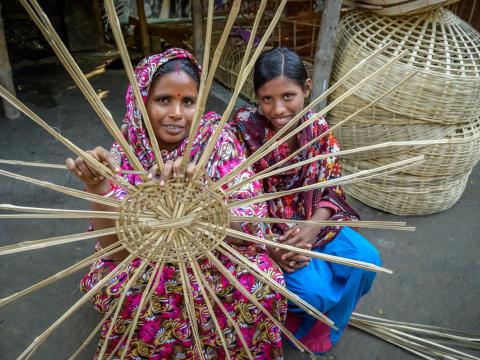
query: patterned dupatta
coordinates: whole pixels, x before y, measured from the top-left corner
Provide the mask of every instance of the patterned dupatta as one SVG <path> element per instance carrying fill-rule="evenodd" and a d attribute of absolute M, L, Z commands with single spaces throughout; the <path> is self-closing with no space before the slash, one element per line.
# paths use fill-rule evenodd
<path fill-rule="evenodd" d="M 306 220 L 310 219 L 316 209 L 324 207 L 333 210 L 333 215 L 329 220 L 358 220 L 359 216 L 347 203 L 343 189 L 339 186 L 333 186 L 284 196 L 273 200 L 268 201 L 269 216 L 285 219 Z M 333 156 L 263 179 L 263 190 L 267 193 L 292 189 L 333 179 L 340 177 L 340 166 L 337 156 Z M 258 109 L 247 109 L 243 108 L 238 110 L 233 119 L 233 124 L 237 131 L 237 135 L 244 147 L 245 154 L 249 155 L 258 149 L 276 133 L 272 127 L 266 117 L 259 113 Z M 287 162 L 285 166 L 293 164 L 323 154 L 331 154 L 339 151 L 338 141 L 330 133 Z M 253 171 L 257 173 L 279 162 L 291 154 L 288 144 L 284 143 L 253 165 Z M 329 129 L 325 119 L 321 118 L 297 134 L 297 140 L 300 147 L 304 145 Z M 340 230 L 338 227 L 324 227 L 318 235 L 315 247 L 323 245 L 334 238 Z M 275 224 L 271 227 L 275 233 L 282 234 L 290 227 L 286 224 Z M 308 112 L 298 123 L 302 124 L 313 116 L 314 112 Z"/>

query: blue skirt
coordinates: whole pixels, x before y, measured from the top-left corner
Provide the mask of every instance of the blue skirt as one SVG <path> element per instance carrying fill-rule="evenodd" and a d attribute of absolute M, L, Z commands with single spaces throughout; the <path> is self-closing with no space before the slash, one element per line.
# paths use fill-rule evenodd
<path fill-rule="evenodd" d="M 331 328 L 307 314 L 294 303 L 289 302 L 288 307 L 287 328 L 294 333 L 295 337 L 315 353 L 319 354 L 327 352 L 338 342 L 360 298 L 369 291 L 375 278 L 375 272 L 369 271 L 316 259 L 312 259 L 309 265 L 290 274 L 284 273 L 287 288 L 328 316 L 335 324 L 338 330 Z M 378 251 L 364 237 L 354 230 L 344 226 L 337 236 L 330 242 L 323 246 L 313 249 L 317 252 L 381 265 L 381 261 Z"/>

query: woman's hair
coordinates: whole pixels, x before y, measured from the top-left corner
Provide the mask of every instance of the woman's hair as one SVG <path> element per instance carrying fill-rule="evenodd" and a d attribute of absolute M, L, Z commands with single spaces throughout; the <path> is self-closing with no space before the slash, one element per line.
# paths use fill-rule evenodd
<path fill-rule="evenodd" d="M 182 70 L 190 76 L 196 83 L 198 88 L 200 84 L 200 71 L 189 59 L 185 58 L 181 58 L 179 59 L 174 59 L 170 60 L 158 67 L 152 78 L 152 82 L 158 78 L 166 74 L 173 72 Z"/>
<path fill-rule="evenodd" d="M 255 63 L 253 79 L 255 93 L 263 85 L 274 78 L 282 75 L 296 82 L 304 90 L 308 74 L 300 57 L 293 51 L 285 47 L 277 47 L 261 54 Z"/>

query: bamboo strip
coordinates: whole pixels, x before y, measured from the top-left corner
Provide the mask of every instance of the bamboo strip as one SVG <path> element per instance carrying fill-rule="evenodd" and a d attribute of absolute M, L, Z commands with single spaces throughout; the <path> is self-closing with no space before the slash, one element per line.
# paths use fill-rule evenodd
<path fill-rule="evenodd" d="M 267 317 L 275 324 L 296 347 L 302 352 L 307 351 L 308 353 L 313 355 L 313 353 L 300 342 L 289 330 L 285 328 L 285 326 L 266 310 L 264 306 L 247 290 L 244 287 L 223 265 L 210 251 L 206 250 L 204 253 L 205 255 L 216 267 L 230 282 L 238 290 L 253 304 Z"/>
<path fill-rule="evenodd" d="M 138 170 L 144 170 L 140 162 L 131 149 L 128 143 L 117 126 L 111 114 L 104 105 L 100 98 L 87 79 L 52 26 L 48 18 L 36 0 L 30 0 L 31 5 L 25 0 L 20 0 L 22 5 L 45 37 L 61 62 L 87 100 L 90 104 L 114 139 L 119 143 L 124 150 L 131 164 Z"/>
<path fill-rule="evenodd" d="M 254 65 L 276 25 L 281 15 L 286 4 L 287 0 L 282 0 L 278 6 L 275 14 L 257 47 L 247 66 L 247 60 L 250 55 L 256 33 L 264 10 L 266 6 L 266 1 L 262 0 L 256 15 L 252 30 L 245 50 L 236 84 L 233 93 L 227 106 L 222 115 L 221 119 L 202 154 L 195 172 L 192 178 L 196 179 L 204 167 L 211 156 L 217 141 L 223 129 L 225 124 L 229 118 L 237 100 L 239 94 Z"/>
<path fill-rule="evenodd" d="M 299 254 L 318 259 L 335 263 L 354 267 L 375 272 L 384 272 L 390 274 L 394 273 L 390 270 L 370 263 L 365 262 L 331 255 L 298 248 L 294 246 L 282 244 L 282 243 L 260 238 L 252 235 L 247 234 L 231 229 L 226 229 L 226 236 L 231 236 L 237 239 L 260 244 L 293 252 Z M 204 224 L 199 224 L 204 226 Z"/>
<path fill-rule="evenodd" d="M 186 239 L 181 235 L 181 242 L 186 252 L 190 267 L 191 267 L 193 274 L 206 305 L 209 313 L 217 331 L 219 337 L 226 356 L 227 360 L 231 360 L 229 349 L 228 349 L 226 340 L 223 334 L 223 330 L 220 325 L 217 318 L 213 307 L 210 301 L 207 293 L 203 285 L 198 271 L 194 265 L 195 260 L 188 249 L 188 247 L 186 244 Z"/>
<path fill-rule="evenodd" d="M 200 275 L 200 279 L 203 285 L 219 308 L 220 308 L 223 314 L 224 314 L 228 321 L 233 327 L 247 355 L 249 360 L 254 360 L 254 358 L 245 339 L 237 322 L 233 319 L 216 294 L 214 289 L 212 289 L 208 282 L 205 278 L 201 271 L 201 269 L 197 261 L 195 260 L 191 263 L 196 270 L 196 272 Z"/>
<path fill-rule="evenodd" d="M 351 76 L 354 72 L 363 67 L 388 48 L 391 44 L 391 42 L 370 55 L 355 66 L 337 82 L 316 99 L 313 101 L 299 113 L 288 123 L 281 129 L 268 141 L 264 144 L 256 151 L 244 162 L 231 173 L 216 182 L 214 187 L 219 188 L 223 185 L 231 181 L 237 174 L 253 164 L 268 153 L 267 150 L 275 148 L 272 145 L 293 126 L 310 110 L 317 105 L 329 95 Z M 342 99 L 338 98 L 339 102 L 334 102 L 325 108 L 315 116 L 303 124 L 304 125 L 308 126 L 345 98 L 355 91 L 366 82 L 374 78 L 379 74 L 384 71 L 397 60 L 407 54 L 403 52 L 391 59 L 379 69 L 363 79 L 349 90 L 352 92 Z"/>
<path fill-rule="evenodd" d="M 104 236 L 116 234 L 117 232 L 116 227 L 106 229 L 98 230 L 62 236 L 47 238 L 39 240 L 29 241 L 18 243 L 12 245 L 8 245 L 0 247 L 0 256 L 3 255 L 10 254 L 44 248 L 50 246 L 61 245 L 73 242 Z"/>
<path fill-rule="evenodd" d="M 369 221 L 334 221 L 328 220 L 324 221 L 314 220 L 293 220 L 277 218 L 263 218 L 244 216 L 230 216 L 230 222 L 239 223 L 243 222 L 264 223 L 277 223 L 296 224 L 309 224 L 327 226 L 335 226 L 342 227 L 347 226 L 361 228 L 370 228 L 394 230 L 411 231 L 415 231 L 415 227 L 406 227 L 404 222 Z"/>
<path fill-rule="evenodd" d="M 129 182 L 113 173 L 109 168 L 98 161 L 88 153 L 78 147 L 69 140 L 60 134 L 29 109 L 29 108 L 4 88 L 0 84 L 0 96 L 4 98 L 9 103 L 27 116 L 70 150 L 85 161 L 102 175 L 120 185 L 121 184 L 131 191 L 134 187 Z"/>
<path fill-rule="evenodd" d="M 0 169 L 0 175 L 1 175 L 33 184 L 52 190 L 75 197 L 92 202 L 98 203 L 118 208 L 120 203 L 117 199 L 108 198 L 103 196 L 82 191 L 51 183 L 49 182 L 39 180 L 3 170 Z"/>
<path fill-rule="evenodd" d="M 103 317 L 102 319 L 97 325 L 94 329 L 87 337 L 80 346 L 68 359 L 69 360 L 73 360 L 77 358 L 81 353 L 83 350 L 91 341 L 95 336 L 102 326 L 103 324 L 113 312 L 114 308 L 112 307 Z"/>
<path fill-rule="evenodd" d="M 255 264 L 251 262 L 236 250 L 225 242 L 221 244 L 221 248 L 215 249 L 227 257 L 238 265 L 242 266 L 246 270 L 247 270 L 264 284 L 277 291 L 287 299 L 293 302 L 311 316 L 321 321 L 334 329 L 338 330 L 335 325 L 334 322 L 307 302 L 302 299 L 296 294 L 292 292 L 285 287 L 279 284 L 274 280 L 265 272 L 260 269 Z"/>
<path fill-rule="evenodd" d="M 132 254 L 121 262 L 112 272 L 107 275 L 101 280 L 79 300 L 71 307 L 55 322 L 46 330 L 32 342 L 32 344 L 19 356 L 17 360 L 23 360 L 32 355 L 45 340 L 52 334 L 54 330 L 58 327 L 67 319 L 73 314 L 99 290 L 103 286 L 115 276 L 123 270 L 129 261 L 130 262 L 133 258 Z"/>
<path fill-rule="evenodd" d="M 149 292 L 153 284 L 156 275 L 161 266 L 163 270 L 163 262 L 161 263 L 156 263 L 151 278 L 150 278 L 139 303 L 131 327 L 127 340 L 125 344 L 125 349 L 128 349 L 130 343 L 132 339 L 141 313 L 144 307 L 145 300 L 150 300 L 152 293 Z M 127 351 L 124 351 L 121 356 L 121 360 L 125 358 Z M 146 298 L 149 294 L 148 299 Z"/>
<path fill-rule="evenodd" d="M 210 72 L 208 67 L 212 33 L 213 21 L 214 0 L 209 0 L 208 3 L 207 20 L 207 24 L 206 28 L 204 50 L 201 75 L 198 96 L 193 118 L 193 122 L 190 129 L 187 145 L 182 155 L 181 172 L 182 174 L 190 158 L 190 155 L 196 133 L 197 133 L 204 110 L 206 102 L 206 93 L 205 89 L 206 85 L 207 75 Z"/>
<path fill-rule="evenodd" d="M 423 155 L 418 157 L 412 158 L 396 162 L 366 170 L 362 170 L 352 174 L 346 175 L 330 180 L 283 191 L 278 191 L 274 193 L 269 193 L 263 194 L 247 199 L 233 202 L 228 205 L 229 208 L 233 208 L 237 207 L 269 200 L 283 196 L 305 191 L 339 185 L 347 184 L 352 182 L 365 180 L 372 177 L 379 177 L 388 173 L 402 170 L 406 167 L 418 165 L 424 159 Z"/>
<path fill-rule="evenodd" d="M 27 212 L 48 214 L 59 215 L 82 215 L 86 217 L 102 217 L 116 219 L 119 217 L 119 213 L 112 211 L 100 211 L 82 210 L 78 210 L 46 208 L 29 207 L 21 206 L 17 206 L 9 204 L 0 204 L 0 210 L 7 210 L 19 212 Z M 152 219 L 156 217 L 151 216 Z"/>
<path fill-rule="evenodd" d="M 39 162 L 28 162 L 16 160 L 12 160 L 0 159 L 0 164 L 4 164 L 24 166 L 44 168 L 67 170 L 67 167 L 63 164 L 55 164 Z M 123 174 L 134 174 L 143 175 L 147 174 L 147 171 L 143 170 L 125 170 L 121 169 L 123 170 L 118 171 L 118 173 Z"/>
<path fill-rule="evenodd" d="M 102 257 L 105 257 L 124 249 L 126 247 L 117 242 L 116 242 L 93 254 L 73 265 L 25 289 L 1 299 L 0 300 L 0 307 L 1 307 L 43 287 L 49 285 L 70 275 L 74 273 L 79 270 L 88 266 L 95 261 Z"/>
<path fill-rule="evenodd" d="M 145 124 L 153 152 L 155 156 L 155 160 L 160 171 L 163 170 L 163 166 L 164 166 L 158 142 L 146 109 L 145 104 L 137 82 L 131 62 L 130 57 L 128 53 L 114 5 L 113 0 L 104 0 L 105 8 L 114 37 L 123 62 L 124 67 L 136 100 L 137 106 L 141 113 L 143 121 Z"/>
<path fill-rule="evenodd" d="M 213 56 L 204 85 L 204 86 L 199 89 L 204 91 L 199 94 L 197 102 L 195 116 L 192 126 L 189 141 L 186 150 L 190 150 L 184 152 L 183 157 L 189 157 L 194 138 L 199 126 L 205 107 L 207 96 L 210 92 L 211 85 L 222 53 L 229 34 L 237 16 L 240 10 L 241 0 L 234 0 L 230 8 L 230 12 L 227 19 L 224 29 Z M 182 160 L 182 163 L 186 162 L 187 160 Z M 209 12 L 210 10 L 210 3 L 209 5 Z M 209 33 L 209 40 L 211 35 Z M 207 51 L 205 46 L 205 51 Z"/>
<path fill-rule="evenodd" d="M 131 276 L 123 289 L 120 297 L 115 305 L 115 311 L 111 320 L 110 325 L 105 336 L 105 340 L 98 356 L 99 359 L 103 359 L 106 350 L 114 327 L 119 314 L 122 309 L 122 306 L 127 295 L 132 286 L 149 263 L 148 260 L 143 260 L 139 267 L 135 270 Z"/>
<path fill-rule="evenodd" d="M 179 259 L 178 264 L 182 285 L 184 302 L 187 311 L 186 313 L 190 323 L 194 340 L 194 349 L 196 348 L 198 355 L 200 359 L 205 360 L 202 343 L 199 333 L 198 326 L 192 292 L 188 284 L 190 284 L 188 277 L 188 273 L 184 262 Z M 178 239 L 173 239 L 176 248 L 180 250 Z"/>

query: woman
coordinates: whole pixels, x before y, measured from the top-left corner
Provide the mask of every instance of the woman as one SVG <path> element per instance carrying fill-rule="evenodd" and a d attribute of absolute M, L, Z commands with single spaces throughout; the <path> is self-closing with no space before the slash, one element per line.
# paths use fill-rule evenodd
<path fill-rule="evenodd" d="M 146 58 L 137 66 L 135 74 L 166 167 L 160 177 L 160 186 L 171 176 L 178 175 L 180 160 L 186 146 L 195 108 L 200 76 L 200 67 L 192 55 L 181 49 L 170 49 L 163 53 Z M 199 358 L 194 346 L 191 327 L 184 313 L 185 309 L 180 275 L 177 267 L 166 264 L 152 299 L 144 308 L 129 348 L 125 349 L 123 343 L 115 349 L 135 314 L 134 310 L 148 282 L 141 275 L 126 297 L 108 344 L 106 356 L 111 355 L 115 358 L 126 351 L 126 359 L 184 359 Z M 226 309 L 237 322 L 251 352 L 256 359 L 282 359 L 282 353 L 280 332 L 273 322 L 247 300 L 215 267 L 209 260 L 201 259 L 200 264 L 207 279 Z M 154 157 L 148 137 L 130 85 L 126 97 L 127 111 L 122 128 L 122 132 L 145 169 L 154 169 Z M 205 359 L 225 359 L 225 353 L 192 271 L 188 268 L 189 278 L 196 307 L 196 315 Z M 206 167 L 206 172 L 211 179 L 218 179 L 234 169 L 244 158 L 240 144 L 229 128 L 223 130 Z M 217 257 L 248 291 L 253 293 L 264 307 L 280 321 L 285 318 L 286 304 L 280 295 L 256 281 L 254 277 L 236 265 L 227 257 L 217 253 Z M 122 199 L 126 194 L 125 190 L 113 185 L 97 174 L 79 158 L 66 160 L 67 167 L 84 182 L 89 192 Z M 141 263 L 140 259 L 135 259 L 128 266 L 127 270 L 122 272 L 93 297 L 94 306 L 101 312 L 106 312 L 118 300 L 123 288 L 135 270 Z M 214 131 L 219 118 L 218 114 L 208 113 L 203 118 L 194 140 L 191 155 L 192 164 L 188 165 L 187 176 L 191 176 L 194 169 L 191 165 L 198 160 Z M 281 272 L 274 267 L 264 248 L 248 243 L 230 241 L 230 246 L 234 247 L 251 261 L 264 270 L 272 273 L 278 282 L 283 283 Z M 119 253 L 111 258 L 103 258 L 94 263 L 81 282 L 82 291 L 87 292 L 129 254 Z M 114 144 L 110 155 L 105 149 L 97 148 L 90 153 L 100 161 L 106 162 L 114 171 L 133 169 L 119 144 Z M 223 329 L 231 359 L 245 358 L 245 351 L 234 330 L 220 309 L 215 307 L 216 316 Z M 266 206 L 258 205 L 236 209 L 234 215 L 265 216 Z M 259 183 L 252 183 L 234 194 L 233 198 L 247 198 L 255 195 L 260 187 Z M 110 317 L 103 325 L 95 359 L 104 343 L 111 323 Z M 93 219 L 93 227 L 100 229 L 113 226 L 112 221 L 107 219 Z M 105 247 L 119 239 L 115 236 L 99 238 L 98 248 Z M 263 236 L 260 227 L 242 225 L 242 230 L 258 236 Z M 143 182 L 138 175 L 129 174 L 125 177 L 133 185 Z M 94 210 L 107 210 L 105 206 L 94 204 Z M 242 176 L 250 177 L 253 173 L 247 169 Z M 144 272 L 152 271 L 151 263 Z"/>
<path fill-rule="evenodd" d="M 346 266 L 339 265 L 276 249 L 269 249 L 271 257 L 283 268 L 287 287 L 333 320 L 339 331 L 333 330 L 308 315 L 294 304 L 289 303 L 287 326 L 309 349 L 316 353 L 327 353 L 338 341 L 359 299 L 369 291 L 374 279 L 374 273 Z M 276 48 L 262 54 L 256 62 L 254 72 L 254 86 L 259 102 L 259 108 L 239 109 L 232 119 L 247 156 L 251 154 L 273 137 L 276 132 L 290 122 L 304 107 L 305 99 L 309 94 L 312 83 L 299 56 L 288 48 Z M 349 227 L 332 227 L 304 224 L 294 226 L 285 223 L 272 225 L 273 232 L 279 236 L 278 241 L 291 245 L 324 253 L 379 264 L 380 259 L 377 251 L 366 239 Z M 360 216 L 347 204 L 343 190 L 339 185 L 326 188 L 292 194 L 268 201 L 268 211 L 270 217 L 292 220 L 358 220 Z M 326 158 L 264 179 L 263 188 L 266 193 L 292 189 L 340 177 L 340 167 L 336 156 Z M 307 143 L 329 129 L 325 119 L 320 118 L 294 136 L 287 140 L 276 149 L 254 164 L 253 170 L 257 173 L 281 161 Z M 288 161 L 285 166 L 323 154 L 330 154 L 339 151 L 338 144 L 331 132 Z M 292 129 L 313 117 L 314 112 L 307 112 Z"/>

